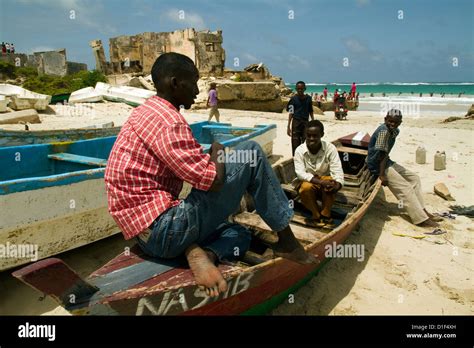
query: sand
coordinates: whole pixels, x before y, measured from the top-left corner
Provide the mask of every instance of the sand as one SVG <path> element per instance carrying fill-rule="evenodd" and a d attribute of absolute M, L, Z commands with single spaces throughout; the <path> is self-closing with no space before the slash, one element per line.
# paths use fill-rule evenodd
<path fill-rule="evenodd" d="M 391 233 L 399 233 L 416 236 L 429 230 L 411 225 L 406 214 L 398 208 L 397 201 L 388 189 L 384 188 L 379 193 L 368 212 L 347 242 L 364 245 L 365 255 L 363 262 L 353 258 L 332 259 L 316 277 L 294 294 L 294 302 L 282 304 L 273 311 L 274 315 L 297 315 L 446 314 L 474 314 L 473 272 L 474 264 L 473 224 L 471 219 L 462 216 L 443 222 L 441 227 L 448 232 L 440 236 L 432 236 L 421 239 L 396 236 Z M 401 127 L 401 132 L 391 156 L 393 160 L 416 172 L 422 179 L 423 193 L 427 209 L 433 212 L 447 211 L 450 203 L 432 193 L 435 182 L 444 182 L 456 199 L 456 204 L 474 205 L 473 182 L 474 136 L 474 122 L 463 120 L 445 124 L 439 121 L 450 116 L 462 116 L 463 112 L 447 112 L 423 113 L 417 118 L 406 117 Z M 54 315 L 67 313 L 52 300 L 24 285 L 12 277 L 8 271 L 0 274 L 0 314 Z M 128 244 L 118 235 L 60 255 L 67 263 L 81 275 L 85 276 L 123 250 Z M 123 104 L 103 103 L 94 105 L 93 119 L 87 116 L 66 116 L 42 115 L 42 124 L 33 126 L 38 129 L 86 126 L 114 121 L 116 125 L 122 125 L 132 108 Z M 278 135 L 274 145 L 274 153 L 286 156 L 291 156 L 290 138 L 286 134 L 287 114 L 242 111 L 238 110 L 221 110 L 221 121 L 243 126 L 277 123 Z M 373 132 L 383 119 L 379 112 L 350 111 L 348 121 L 334 121 L 332 113 L 326 112 L 324 116 L 316 116 L 325 124 L 325 139 L 330 140 L 358 131 Z M 444 150 L 447 155 L 447 170 L 433 171 L 433 157 L 436 150 Z M 427 163 L 423 165 L 415 164 L 415 150 L 422 143 L 427 149 Z M 183 112 L 187 120 L 193 122 L 208 119 L 205 110 Z M 9 129 L 21 129 L 21 126 L 9 126 Z"/>

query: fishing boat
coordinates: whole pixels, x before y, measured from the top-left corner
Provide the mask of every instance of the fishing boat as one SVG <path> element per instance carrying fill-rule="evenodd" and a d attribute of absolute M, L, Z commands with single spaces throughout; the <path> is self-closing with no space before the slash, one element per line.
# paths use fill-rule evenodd
<path fill-rule="evenodd" d="M 108 212 L 104 180 L 105 167 L 116 136 L 86 140 L 0 148 L 0 252 L 5 252 L 5 247 L 37 246 L 38 252 L 35 258 L 41 259 L 91 243 L 119 232 L 118 228 Z M 246 140 L 254 140 L 271 153 L 273 139 L 276 137 L 276 125 L 258 125 L 254 127 L 234 127 L 230 124 L 209 122 L 205 121 L 189 125 L 194 135 L 205 151 L 209 150 L 212 142 L 217 141 L 230 148 Z M 33 261 L 36 261 L 26 257 L 0 257 L 0 271 Z"/>
<path fill-rule="evenodd" d="M 78 128 L 68 129 L 46 130 L 12 130 L 0 129 L 0 147 L 6 147 L 26 145 L 67 142 L 113 136 L 117 135 L 122 127 L 114 127 L 113 122 L 106 124 L 100 125 L 100 128 Z"/>
<path fill-rule="evenodd" d="M 278 238 L 254 211 L 251 200 L 244 198 L 240 211 L 232 217 L 233 221 L 248 227 L 253 233 L 251 247 L 240 262 L 230 264 L 222 264 L 218 266 L 228 284 L 228 290 L 215 298 L 210 297 L 197 286 L 190 270 L 182 260 L 166 260 L 147 257 L 136 246 L 113 259 L 86 278 L 82 278 L 61 260 L 57 258 L 46 259 L 14 272 L 14 276 L 34 288 L 49 295 L 73 315 L 212 315 L 263 314 L 279 304 L 314 275 L 328 259 L 325 255 L 326 246 L 340 246 L 363 217 L 380 188 L 381 182 L 371 176 L 365 164 L 369 135 L 360 132 L 334 141 L 342 160 L 346 183 L 343 189 L 338 192 L 332 215 L 336 224 L 332 229 L 309 227 L 305 222 L 306 213 L 299 202 L 298 193 L 294 186 L 296 177 L 292 158 L 274 163 L 273 168 L 286 194 L 293 200 L 295 214 L 291 223 L 292 230 L 306 250 L 317 257 L 319 264 L 301 265 L 285 259 L 265 256 Z"/>

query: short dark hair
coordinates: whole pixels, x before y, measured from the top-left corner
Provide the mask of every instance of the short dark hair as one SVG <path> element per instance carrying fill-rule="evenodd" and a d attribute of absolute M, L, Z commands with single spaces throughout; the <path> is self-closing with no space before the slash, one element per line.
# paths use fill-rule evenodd
<path fill-rule="evenodd" d="M 158 90 L 158 86 L 166 77 L 181 76 L 185 73 L 195 71 L 192 69 L 197 69 L 193 61 L 187 56 L 178 53 L 172 52 L 162 54 L 157 58 L 152 67 L 151 72 L 153 83 Z"/>
<path fill-rule="evenodd" d="M 301 84 L 303 84 L 305 87 L 305 82 L 303 81 L 298 81 L 296 84 L 296 85 Z"/>
<path fill-rule="evenodd" d="M 316 127 L 320 129 L 321 133 L 324 133 L 324 126 L 321 121 L 317 120 L 313 120 L 309 121 L 306 129 L 308 129 L 312 127 Z"/>
<path fill-rule="evenodd" d="M 397 117 L 402 118 L 402 114 L 400 110 L 398 109 L 392 109 L 388 111 L 386 117 L 390 116 L 391 117 Z"/>

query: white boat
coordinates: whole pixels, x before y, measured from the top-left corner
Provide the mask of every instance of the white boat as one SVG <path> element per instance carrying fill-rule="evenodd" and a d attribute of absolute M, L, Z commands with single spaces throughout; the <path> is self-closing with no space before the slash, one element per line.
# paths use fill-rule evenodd
<path fill-rule="evenodd" d="M 52 96 L 33 92 L 23 88 L 22 87 L 9 84 L 0 84 L 0 94 L 6 97 L 9 101 L 8 105 L 15 110 L 35 109 L 38 110 L 46 110 L 51 100 Z"/>
<path fill-rule="evenodd" d="M 95 87 L 95 93 L 102 95 L 104 99 L 111 101 L 118 102 L 122 102 L 136 106 L 143 104 L 146 100 L 156 94 L 156 92 L 140 88 L 131 87 L 127 86 L 112 86 L 108 84 L 102 82 L 98 82 Z"/>
<path fill-rule="evenodd" d="M 95 102 L 99 102 L 103 100 L 103 96 L 94 89 L 94 87 L 87 87 L 82 89 L 72 92 L 69 98 L 68 103 L 80 103 Z"/>

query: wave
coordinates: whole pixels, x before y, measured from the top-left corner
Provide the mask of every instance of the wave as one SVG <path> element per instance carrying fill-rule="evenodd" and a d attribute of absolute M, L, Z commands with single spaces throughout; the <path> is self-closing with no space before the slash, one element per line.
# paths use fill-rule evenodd
<path fill-rule="evenodd" d="M 356 81 L 356 85 L 361 86 L 379 86 L 383 85 L 408 86 L 427 85 L 444 86 L 455 86 L 459 85 L 474 86 L 474 82 L 430 82 L 432 83 L 424 82 L 361 82 L 357 83 Z M 353 83 L 314 83 L 306 83 L 307 86 L 351 86 Z M 295 83 L 288 83 L 291 85 L 295 85 Z"/>

